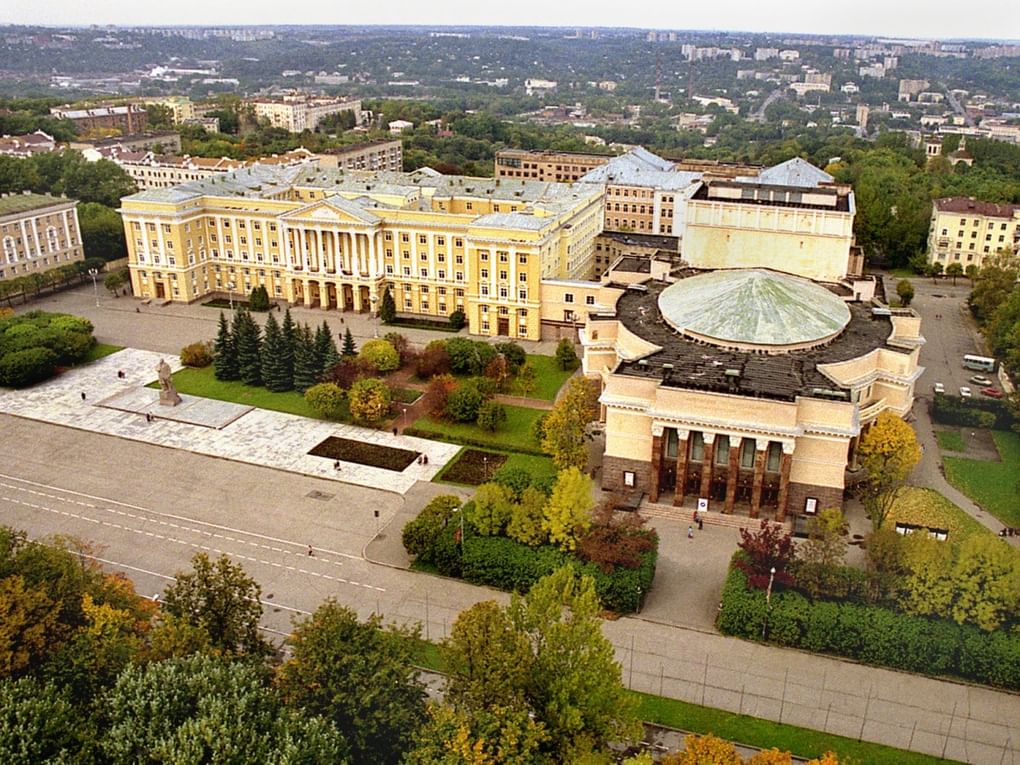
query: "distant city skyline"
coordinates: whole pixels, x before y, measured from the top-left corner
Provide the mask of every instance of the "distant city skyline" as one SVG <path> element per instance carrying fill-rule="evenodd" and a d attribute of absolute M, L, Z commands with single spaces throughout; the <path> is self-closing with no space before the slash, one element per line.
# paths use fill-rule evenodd
<path fill-rule="evenodd" d="M 930 39 L 1006 39 L 1002 35 L 1020 36 L 1020 14 L 1013 14 L 1013 26 L 1004 25 L 1009 15 L 1004 6 L 984 3 L 962 7 L 940 1 L 891 3 L 886 0 L 859 0 L 853 3 L 819 5 L 802 0 L 774 3 L 746 0 L 729 0 L 696 6 L 664 8 L 655 4 L 626 8 L 628 15 L 622 15 L 619 3 L 564 1 L 553 4 L 532 0 L 520 0 L 503 8 L 460 0 L 429 5 L 405 0 L 393 0 L 385 5 L 346 5 L 334 8 L 320 5 L 309 7 L 266 0 L 251 0 L 240 8 L 226 4 L 210 4 L 201 0 L 180 0 L 173 4 L 143 5 L 132 0 L 106 0 L 95 5 L 69 0 L 53 0 L 42 5 L 16 4 L 0 15 L 0 24 L 157 26 L 328 25 L 499 26 L 518 27 L 625 27 L 641 29 L 870 36 Z"/>

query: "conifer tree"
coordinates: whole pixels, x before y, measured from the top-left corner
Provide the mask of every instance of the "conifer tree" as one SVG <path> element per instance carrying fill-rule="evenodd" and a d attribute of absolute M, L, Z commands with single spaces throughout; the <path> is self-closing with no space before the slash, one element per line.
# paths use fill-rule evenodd
<path fill-rule="evenodd" d="M 239 310 L 235 323 L 235 342 L 240 380 L 248 385 L 257 386 L 262 384 L 260 348 L 261 344 L 260 329 L 249 313 L 243 310 Z"/>
<path fill-rule="evenodd" d="M 347 327 L 344 334 L 342 345 L 341 355 L 346 358 L 351 358 L 357 355 L 357 347 L 349 326 Z"/>
<path fill-rule="evenodd" d="M 214 346 L 214 374 L 217 379 L 226 381 L 239 379 L 236 351 L 230 331 L 229 324 L 224 314 L 220 312 L 218 333 Z"/>
<path fill-rule="evenodd" d="M 379 317 L 385 323 L 391 323 L 396 317 L 396 304 L 388 286 L 384 290 L 381 302 Z"/>
<path fill-rule="evenodd" d="M 308 325 L 306 324 L 297 331 L 294 359 L 294 375 L 293 380 L 294 388 L 302 393 L 316 383 L 317 372 L 315 362 L 315 355 L 313 335 Z"/>
<path fill-rule="evenodd" d="M 285 312 L 283 321 L 281 325 L 281 353 L 286 370 L 286 373 L 289 384 L 288 390 L 293 388 L 294 360 L 294 356 L 299 330 L 292 317 L 288 306 Z"/>
<path fill-rule="evenodd" d="M 293 380 L 292 375 L 288 376 L 284 358 L 282 353 L 283 339 L 280 326 L 271 312 L 266 321 L 261 349 L 261 377 L 266 388 L 271 391 L 278 392 L 289 390 L 293 387 Z"/>
<path fill-rule="evenodd" d="M 323 371 L 326 372 L 342 361 L 341 355 L 337 350 L 336 344 L 331 339 L 327 352 Z"/>
<path fill-rule="evenodd" d="M 316 330 L 314 337 L 314 349 L 317 374 L 324 372 L 327 367 L 327 362 L 330 357 L 338 355 L 336 349 L 329 326 L 325 320 Z"/>

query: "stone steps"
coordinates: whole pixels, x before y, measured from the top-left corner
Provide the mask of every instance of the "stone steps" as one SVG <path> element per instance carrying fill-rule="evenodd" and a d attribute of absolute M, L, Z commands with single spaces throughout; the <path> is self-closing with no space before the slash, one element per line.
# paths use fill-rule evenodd
<path fill-rule="evenodd" d="M 677 507 L 670 504 L 654 503 L 644 501 L 638 509 L 641 514 L 650 518 L 660 518 L 678 521 L 684 523 L 693 524 L 693 515 L 696 508 L 682 507 Z M 724 514 L 717 512 L 700 513 L 706 525 L 755 530 L 760 527 L 761 519 L 750 518 L 746 515 L 730 514 Z"/>

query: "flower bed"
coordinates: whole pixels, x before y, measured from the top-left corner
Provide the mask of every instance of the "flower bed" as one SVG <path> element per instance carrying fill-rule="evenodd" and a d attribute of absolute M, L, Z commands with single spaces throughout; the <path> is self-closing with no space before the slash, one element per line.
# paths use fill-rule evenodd
<path fill-rule="evenodd" d="M 311 455 L 390 470 L 398 472 L 402 471 L 418 458 L 418 452 L 332 436 L 321 442 L 308 452 Z"/>
<path fill-rule="evenodd" d="M 465 449 L 459 456 L 442 474 L 442 480 L 468 485 L 476 486 L 491 480 L 493 475 L 508 460 L 508 455 L 474 449 Z"/>

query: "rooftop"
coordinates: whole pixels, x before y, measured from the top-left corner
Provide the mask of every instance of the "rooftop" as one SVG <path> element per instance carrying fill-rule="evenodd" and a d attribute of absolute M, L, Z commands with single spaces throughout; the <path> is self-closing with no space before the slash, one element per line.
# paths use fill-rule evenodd
<path fill-rule="evenodd" d="M 796 186 L 785 186 L 759 183 L 757 178 L 744 181 L 714 180 L 699 185 L 689 197 L 693 200 L 711 200 L 725 203 L 846 212 L 851 212 L 851 194 L 839 194 L 836 189 L 823 187 L 808 189 Z M 731 189 L 731 193 L 724 192 Z"/>
<path fill-rule="evenodd" d="M 1020 210 L 1020 204 L 1000 204 L 978 200 L 971 197 L 951 197 L 937 199 L 934 204 L 939 212 L 949 212 L 993 217 L 1012 218 L 1015 212 Z"/>
<path fill-rule="evenodd" d="M 686 188 L 701 178 L 701 173 L 675 171 L 673 162 L 664 159 L 642 148 L 638 147 L 612 159 L 608 162 L 593 169 L 581 178 L 581 182 L 596 183 L 612 183 L 618 185 L 651 187 L 676 190 Z"/>
<path fill-rule="evenodd" d="M 801 396 L 817 395 L 825 390 L 827 397 L 849 399 L 848 391 L 836 391 L 834 382 L 816 368 L 820 365 L 846 361 L 883 347 L 902 352 L 886 343 L 892 332 L 891 317 L 873 314 L 869 303 L 847 303 L 850 318 L 844 330 L 827 343 L 810 349 L 774 354 L 726 349 L 687 337 L 679 333 L 664 321 L 658 309 L 659 297 L 671 285 L 648 281 L 647 290 L 627 289 L 617 302 L 615 316 L 628 330 L 663 349 L 638 360 L 621 362 L 616 369 L 617 374 L 662 380 L 664 386 L 789 401 Z M 699 273 L 690 271 L 688 277 Z"/>
<path fill-rule="evenodd" d="M 816 167 L 800 157 L 796 157 L 787 161 L 762 171 L 757 178 L 749 177 L 742 177 L 738 180 L 757 182 L 762 184 L 809 188 L 815 188 L 824 183 L 831 183 L 835 180 L 831 175 Z"/>
<path fill-rule="evenodd" d="M 605 230 L 598 235 L 628 246 L 650 248 L 679 252 L 679 237 L 660 235 L 644 234 L 629 232 L 620 232 Z"/>
<path fill-rule="evenodd" d="M 62 204 L 74 205 L 74 200 L 33 193 L 27 194 L 12 194 L 0 196 L 0 216 L 12 215 Z"/>

